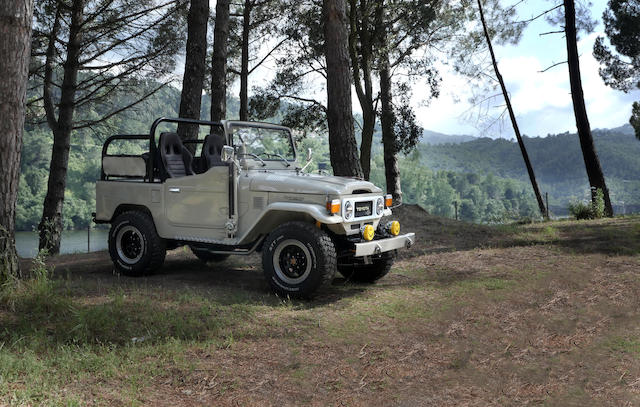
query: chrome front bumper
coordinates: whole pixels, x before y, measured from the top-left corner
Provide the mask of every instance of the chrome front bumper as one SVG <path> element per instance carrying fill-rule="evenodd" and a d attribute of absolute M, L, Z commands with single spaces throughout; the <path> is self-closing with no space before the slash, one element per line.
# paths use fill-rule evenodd
<path fill-rule="evenodd" d="M 368 256 L 402 248 L 409 248 L 415 243 L 415 233 L 406 233 L 408 234 L 400 235 L 395 237 L 355 244 L 356 251 L 355 253 L 355 257 L 359 257 Z"/>

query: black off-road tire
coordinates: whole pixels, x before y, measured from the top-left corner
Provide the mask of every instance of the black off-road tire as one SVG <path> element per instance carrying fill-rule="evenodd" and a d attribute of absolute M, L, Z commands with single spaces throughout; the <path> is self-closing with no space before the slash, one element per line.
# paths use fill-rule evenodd
<path fill-rule="evenodd" d="M 214 262 L 220 262 L 226 260 L 231 255 L 225 254 L 220 254 L 212 253 L 206 250 L 195 247 L 190 245 L 189 247 L 193 254 L 200 260 L 205 263 Z"/>
<path fill-rule="evenodd" d="M 372 259 L 372 264 L 342 264 L 338 265 L 338 271 L 344 276 L 346 280 L 359 283 L 373 283 L 380 279 L 389 273 L 394 261 L 393 257 L 385 257 Z"/>
<path fill-rule="evenodd" d="M 139 211 L 128 211 L 121 214 L 112 222 L 109 234 L 109 253 L 117 271 L 124 275 L 137 277 L 148 274 L 162 266 L 166 253 L 166 241 L 158 236 L 154 223 L 150 215 Z"/>
<path fill-rule="evenodd" d="M 263 249 L 263 271 L 267 280 L 275 292 L 281 295 L 298 298 L 311 298 L 320 287 L 331 282 L 336 274 L 336 252 L 334 244 L 329 235 L 312 224 L 303 222 L 288 222 L 279 226 L 267 236 Z"/>

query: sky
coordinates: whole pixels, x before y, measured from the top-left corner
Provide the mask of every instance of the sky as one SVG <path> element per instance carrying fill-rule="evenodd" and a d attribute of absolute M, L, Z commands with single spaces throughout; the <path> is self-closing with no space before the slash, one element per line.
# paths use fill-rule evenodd
<path fill-rule="evenodd" d="M 495 47 L 499 67 L 511 97 L 521 133 L 533 137 L 576 131 L 572 108 L 567 65 L 562 64 L 543 73 L 539 72 L 557 62 L 566 61 L 566 44 L 562 33 L 542 36 L 538 34 L 558 29 L 551 26 L 542 18 L 528 25 L 519 44 Z M 448 134 L 464 134 L 493 137 L 514 138 L 510 122 L 502 122 L 487 129 L 487 124 L 474 119 L 480 111 L 467 101 L 471 97 L 466 79 L 446 70 L 440 70 L 443 78 L 441 96 L 425 107 L 420 101 L 421 85 L 416 89 L 413 101 L 417 118 L 425 129 Z M 603 34 L 604 27 L 600 22 L 607 0 L 592 0 L 591 14 L 599 22 L 594 33 L 581 36 L 578 43 L 583 89 L 590 122 L 592 129 L 617 127 L 627 123 L 630 116 L 632 102 L 640 100 L 640 92 L 636 91 L 628 94 L 606 87 L 598 73 L 599 64 L 592 55 L 594 40 Z M 553 5 L 550 1 L 530 0 L 517 8 L 521 19 L 531 18 Z M 504 98 L 495 100 L 495 105 L 504 105 Z M 504 108 L 493 109 L 496 117 Z"/>
<path fill-rule="evenodd" d="M 499 67 L 509 92 L 521 133 L 533 137 L 576 131 L 571 99 L 567 64 L 561 64 L 543 73 L 539 72 L 556 63 L 566 61 L 566 43 L 562 34 L 539 36 L 543 33 L 559 29 L 548 24 L 544 18 L 539 18 L 527 26 L 520 41 L 514 45 L 494 45 Z M 497 138 L 515 138 L 507 114 L 498 122 L 492 119 L 504 112 L 504 100 L 501 96 L 492 101 L 488 117 L 469 101 L 471 88 L 465 78 L 454 73 L 450 67 L 441 64 L 439 69 L 442 79 L 440 96 L 426 104 L 423 96 L 429 93 L 425 83 L 414 83 L 412 103 L 418 121 L 424 129 L 447 134 L 461 134 Z M 598 74 L 599 65 L 592 55 L 593 45 L 597 36 L 603 36 L 604 28 L 600 21 L 608 0 L 591 0 L 591 15 L 598 23 L 593 33 L 580 35 L 578 46 L 584 95 L 591 128 L 614 128 L 628 123 L 632 102 L 640 100 L 640 90 L 626 94 L 606 86 Z M 537 15 L 559 3 L 552 0 L 504 0 L 505 6 L 517 2 L 519 18 L 525 20 Z M 271 61 L 258 69 L 250 78 L 250 89 L 256 85 L 267 83 L 277 70 Z M 325 83 L 314 83 L 306 90 L 319 100 L 326 100 Z M 352 91 L 354 112 L 361 112 L 354 88 Z M 229 88 L 234 95 L 238 96 L 239 84 L 235 84 Z M 215 0 L 210 0 L 211 8 L 215 9 Z"/>

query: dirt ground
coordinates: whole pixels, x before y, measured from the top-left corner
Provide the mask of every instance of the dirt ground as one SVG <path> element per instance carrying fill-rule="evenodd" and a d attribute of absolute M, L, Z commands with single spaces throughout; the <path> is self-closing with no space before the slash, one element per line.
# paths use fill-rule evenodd
<path fill-rule="evenodd" d="M 84 305 L 109 301 L 105 293 L 117 288 L 136 296 L 147 295 L 165 302 L 168 307 L 189 307 L 191 297 L 215 305 L 218 313 L 248 310 L 223 336 L 184 340 L 170 358 L 162 357 L 162 345 L 145 357 L 157 366 L 132 393 L 120 391 L 130 378 L 122 371 L 109 377 L 85 377 L 58 387 L 57 391 L 75 395 L 85 404 L 177 406 L 207 405 L 224 406 L 513 406 L 536 405 L 579 406 L 591 405 L 640 406 L 640 217 L 630 217 L 588 222 L 554 222 L 504 227 L 479 226 L 435 217 L 412 205 L 394 211 L 406 231 L 416 231 L 418 243 L 398 260 L 391 273 L 375 285 L 356 285 L 338 278 L 313 301 L 292 301 L 274 298 L 262 276 L 259 256 L 236 257 L 217 264 L 204 265 L 185 249 L 171 251 L 162 270 L 153 276 L 137 279 L 115 276 L 107 252 L 62 256 L 50 260 L 56 274 L 71 281 L 69 290 L 81 290 Z M 179 302 L 184 292 L 191 296 Z"/>

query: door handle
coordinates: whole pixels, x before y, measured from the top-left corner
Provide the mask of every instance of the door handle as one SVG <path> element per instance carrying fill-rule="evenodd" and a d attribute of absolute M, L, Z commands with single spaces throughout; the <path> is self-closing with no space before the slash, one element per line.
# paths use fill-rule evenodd
<path fill-rule="evenodd" d="M 180 188 L 169 188 L 169 192 L 176 193 L 180 193 Z"/>

